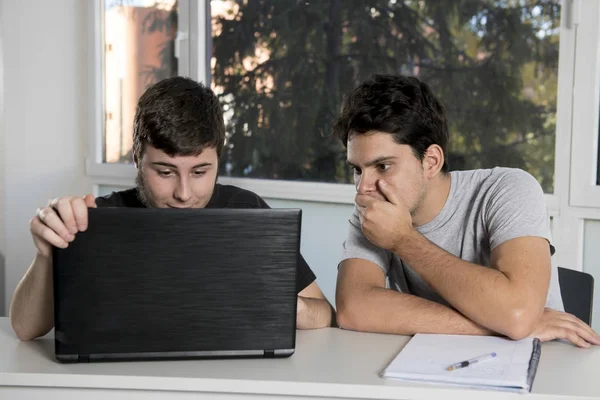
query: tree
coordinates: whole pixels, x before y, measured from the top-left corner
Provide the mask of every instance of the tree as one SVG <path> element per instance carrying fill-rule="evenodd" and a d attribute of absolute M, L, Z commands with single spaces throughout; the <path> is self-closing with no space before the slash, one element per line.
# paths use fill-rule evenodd
<path fill-rule="evenodd" d="M 417 76 L 429 84 L 447 108 L 451 132 L 451 141 L 448 158 L 451 169 L 468 169 L 500 165 L 524 168 L 536 176 L 546 191 L 552 191 L 554 168 L 554 142 L 558 53 L 559 0 L 304 0 L 230 0 L 225 2 L 229 12 L 213 16 L 213 85 L 220 95 L 228 120 L 228 139 L 221 173 L 239 176 L 301 180 L 347 182 L 351 179 L 341 144 L 331 138 L 331 123 L 339 109 L 343 94 L 374 73 L 399 73 Z"/>

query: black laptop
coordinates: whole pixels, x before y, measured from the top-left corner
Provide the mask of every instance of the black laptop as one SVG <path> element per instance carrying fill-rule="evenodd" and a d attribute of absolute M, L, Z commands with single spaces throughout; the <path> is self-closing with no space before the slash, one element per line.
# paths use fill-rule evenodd
<path fill-rule="evenodd" d="M 56 358 L 63 362 L 75 362 L 237 357 L 284 357 L 292 355 L 295 349 L 296 319 L 296 271 L 300 252 L 301 209 L 200 209 L 192 210 L 117 208 L 89 209 L 89 226 L 86 232 L 79 233 L 67 249 L 54 248 L 53 253 Z"/>

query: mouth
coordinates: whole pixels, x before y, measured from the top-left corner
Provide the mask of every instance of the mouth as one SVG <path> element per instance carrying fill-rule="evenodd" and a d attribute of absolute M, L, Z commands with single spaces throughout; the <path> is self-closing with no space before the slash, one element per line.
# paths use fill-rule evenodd
<path fill-rule="evenodd" d="M 191 206 L 183 206 L 185 207 L 179 206 L 175 206 L 167 205 L 168 208 L 175 209 L 189 209 L 194 207 Z"/>

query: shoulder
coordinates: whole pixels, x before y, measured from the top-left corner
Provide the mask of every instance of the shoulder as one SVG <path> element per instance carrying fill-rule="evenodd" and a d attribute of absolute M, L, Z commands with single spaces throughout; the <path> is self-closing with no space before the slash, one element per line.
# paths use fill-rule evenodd
<path fill-rule="evenodd" d="M 216 184 L 213 197 L 207 207 L 208 208 L 269 208 L 266 202 L 257 194 L 253 192 L 236 186 Z"/>
<path fill-rule="evenodd" d="M 515 168 L 502 168 L 498 167 L 491 170 L 492 171 L 489 178 L 489 183 L 494 193 L 501 194 L 508 192 L 516 196 L 539 195 L 543 195 L 543 191 L 539 182 L 529 173 L 521 169 Z"/>
<path fill-rule="evenodd" d="M 140 207 L 144 207 L 138 195 L 138 190 L 139 189 L 135 188 L 125 190 L 113 192 L 109 195 L 98 197 L 95 199 L 97 207 L 133 207 L 131 208 Z"/>
<path fill-rule="evenodd" d="M 497 168 L 472 170 L 466 171 L 451 171 L 452 179 L 456 180 L 460 186 L 469 186 L 478 192 L 483 191 L 492 196 L 506 192 L 512 192 L 533 191 L 535 192 L 542 191 L 541 186 L 537 180 L 530 173 L 518 168 L 496 167 Z"/>

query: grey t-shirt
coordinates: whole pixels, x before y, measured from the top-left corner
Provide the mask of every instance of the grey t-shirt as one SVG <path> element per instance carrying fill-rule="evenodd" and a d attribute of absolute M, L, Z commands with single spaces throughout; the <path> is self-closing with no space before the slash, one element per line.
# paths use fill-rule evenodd
<path fill-rule="evenodd" d="M 550 219 L 546 209 L 543 191 L 535 178 L 523 170 L 510 168 L 495 168 L 466 171 L 450 171 L 451 185 L 448 198 L 440 213 L 431 221 L 416 228 L 419 232 L 438 246 L 457 257 L 469 262 L 484 266 L 490 267 L 490 252 L 502 243 L 514 238 L 526 236 L 535 236 L 546 238 L 553 255 L 554 249 L 551 244 Z M 447 302 L 432 289 L 404 262 L 396 255 L 371 243 L 362 232 L 356 209 L 350 219 L 348 238 L 344 243 L 341 261 L 353 258 L 368 260 L 379 266 L 389 279 L 390 288 L 405 293 L 411 294 L 449 306 Z M 546 306 L 560 311 L 564 311 L 559 285 L 557 268 L 553 264 Z"/>

